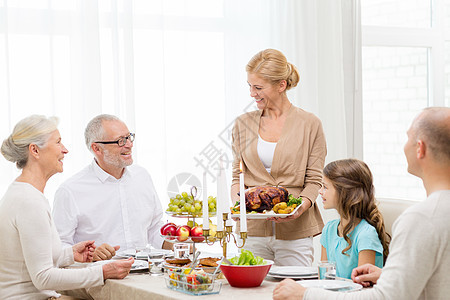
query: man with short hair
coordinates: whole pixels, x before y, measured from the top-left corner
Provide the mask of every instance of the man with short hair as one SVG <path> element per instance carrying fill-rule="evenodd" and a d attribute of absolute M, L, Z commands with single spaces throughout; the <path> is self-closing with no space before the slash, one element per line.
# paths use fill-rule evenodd
<path fill-rule="evenodd" d="M 273 299 L 448 299 L 450 292 L 450 273 L 448 269 L 450 265 L 450 107 L 432 107 L 424 110 L 416 117 L 407 133 L 409 137 L 404 149 L 408 164 L 408 172 L 421 178 L 427 193 L 427 199 L 407 209 L 395 222 L 393 228 L 393 238 L 390 245 L 390 252 L 383 270 L 369 264 L 355 268 L 352 273 L 352 280 L 365 286 L 373 285 L 373 288 L 351 293 L 340 293 L 317 289 L 307 289 L 291 280 L 285 280 L 278 284 L 274 290 Z"/>
<path fill-rule="evenodd" d="M 101 260 L 110 259 L 119 248 L 126 249 L 134 248 L 139 245 L 149 244 L 156 248 L 162 248 L 164 241 L 160 234 L 159 230 L 162 225 L 163 211 L 151 178 L 147 171 L 143 168 L 133 164 L 132 151 L 135 135 L 129 131 L 125 123 L 115 116 L 103 114 L 96 117 L 89 122 L 85 131 L 85 141 L 88 148 L 94 155 L 94 161 L 81 171 L 70 178 L 59 187 L 55 195 L 53 211 L 54 222 L 64 244 L 71 245 L 83 240 L 95 240 L 97 244 L 102 244 L 95 249 L 94 260 Z"/>

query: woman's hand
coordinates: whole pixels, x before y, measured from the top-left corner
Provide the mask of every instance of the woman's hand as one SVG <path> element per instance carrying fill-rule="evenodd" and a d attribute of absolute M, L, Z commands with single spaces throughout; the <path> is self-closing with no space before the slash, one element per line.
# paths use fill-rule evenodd
<path fill-rule="evenodd" d="M 303 299 L 303 296 L 306 289 L 301 285 L 295 282 L 294 280 L 290 279 L 286 279 L 277 284 L 277 285 L 273 291 L 273 299 L 276 300 L 280 299 L 287 300 L 292 300 Z"/>
<path fill-rule="evenodd" d="M 127 259 L 118 260 L 114 260 L 110 263 L 106 264 L 102 266 L 104 280 L 109 279 L 122 279 L 128 275 L 131 269 L 131 267 L 134 262 L 134 258 L 131 257 Z"/>
<path fill-rule="evenodd" d="M 86 262 L 92 262 L 93 258 L 93 254 L 95 250 L 96 246 L 95 247 L 94 241 L 84 241 L 76 244 L 72 246 L 74 259 L 77 262 L 85 263 Z"/>
<path fill-rule="evenodd" d="M 312 206 L 312 201 L 307 198 L 302 198 L 304 199 L 303 202 L 296 212 L 292 215 L 284 218 L 279 218 L 275 217 L 269 218 L 267 219 L 270 220 L 275 221 L 277 223 L 281 223 L 290 221 L 299 217 L 307 210 Z"/>

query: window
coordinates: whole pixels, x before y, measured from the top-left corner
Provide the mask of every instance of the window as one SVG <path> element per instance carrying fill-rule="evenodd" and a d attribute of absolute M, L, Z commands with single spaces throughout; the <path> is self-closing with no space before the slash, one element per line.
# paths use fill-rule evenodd
<path fill-rule="evenodd" d="M 407 139 L 406 132 L 415 116 L 426 106 L 449 106 L 450 90 L 449 86 L 450 80 L 450 19 L 448 11 L 445 17 L 439 13 L 450 7 L 450 1 L 396 0 L 362 0 L 361 5 L 362 39 L 363 133 L 363 157 L 373 172 L 377 198 L 397 198 L 423 200 L 426 196 L 421 180 L 407 173 L 407 164 L 403 152 L 403 146 Z"/>

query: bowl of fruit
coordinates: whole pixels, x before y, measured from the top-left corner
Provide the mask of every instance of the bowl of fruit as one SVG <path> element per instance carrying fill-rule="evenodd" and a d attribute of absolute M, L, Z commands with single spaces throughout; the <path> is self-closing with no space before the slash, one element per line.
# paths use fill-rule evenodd
<path fill-rule="evenodd" d="M 177 216 L 187 216 L 185 217 L 194 216 L 202 216 L 203 201 L 194 198 L 194 196 L 190 195 L 186 192 L 182 192 L 181 194 L 177 194 L 175 197 L 171 197 L 166 212 L 167 214 Z M 208 209 L 210 217 L 216 215 L 216 201 L 217 203 L 216 197 L 208 196 Z"/>
<path fill-rule="evenodd" d="M 170 222 L 163 225 L 160 229 L 161 236 L 167 241 L 172 243 L 179 242 L 185 242 L 190 243 L 195 242 L 197 243 L 206 241 L 203 235 L 203 226 L 196 224 L 191 224 L 181 225 L 177 225 L 174 223 Z M 214 241 L 217 227 L 215 224 L 210 223 L 209 226 L 210 230 L 208 238 L 209 241 Z"/>
<path fill-rule="evenodd" d="M 255 257 L 251 251 L 246 250 L 242 250 L 240 255 L 232 258 L 231 257 L 230 261 L 234 265 L 230 265 L 222 261 L 220 268 L 222 272 L 231 286 L 236 287 L 257 287 L 261 285 L 264 279 L 267 275 L 270 269 L 274 262 L 270 260 L 266 260 L 258 256 Z"/>
<path fill-rule="evenodd" d="M 186 293 L 192 295 L 197 295 L 216 294 L 220 292 L 221 286 L 220 282 L 215 283 L 215 278 L 201 269 L 181 268 L 175 269 L 170 269 L 165 276 L 166 286 L 171 289 Z"/>

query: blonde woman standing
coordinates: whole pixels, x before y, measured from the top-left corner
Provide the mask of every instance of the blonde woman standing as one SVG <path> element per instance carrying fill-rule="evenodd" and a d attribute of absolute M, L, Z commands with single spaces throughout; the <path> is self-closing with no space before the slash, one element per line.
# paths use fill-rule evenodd
<path fill-rule="evenodd" d="M 248 220 L 248 238 L 245 248 L 264 258 L 274 260 L 276 265 L 289 265 L 310 266 L 313 259 L 313 236 L 320 234 L 323 227 L 323 222 L 319 211 L 315 203 L 322 180 L 322 171 L 326 154 L 326 142 L 321 123 L 315 115 L 293 105 L 287 96 L 286 91 L 296 86 L 299 81 L 299 75 L 295 66 L 287 61 L 286 57 L 279 50 L 267 49 L 256 54 L 249 62 L 246 67 L 250 95 L 257 104 L 258 110 L 238 116 L 233 129 L 233 179 L 231 189 L 231 194 L 234 201 L 239 201 L 239 165 L 242 160 L 245 174 L 245 188 L 259 186 L 283 186 L 295 197 L 303 197 L 303 204 L 294 215 L 284 219 L 264 220 Z"/>
<path fill-rule="evenodd" d="M 55 174 L 63 171 L 63 158 L 68 152 L 62 143 L 56 119 L 37 115 L 33 115 L 20 121 L 15 127 L 12 134 L 2 142 L 1 154 L 8 160 L 15 163 L 22 171 L 18 178 L 11 184 L 0 202 L 0 236 L 3 241 L 0 245 L 0 299 L 44 299 L 61 296 L 54 290 L 70 290 L 102 285 L 105 279 L 112 278 L 123 278 L 129 273 L 133 260 L 116 261 L 107 265 L 78 269 L 61 269 L 75 262 L 91 262 L 95 248 L 94 241 L 81 242 L 71 247 L 62 249 L 60 239 L 53 222 L 48 201 L 44 195 L 44 189 L 49 178 Z"/>

